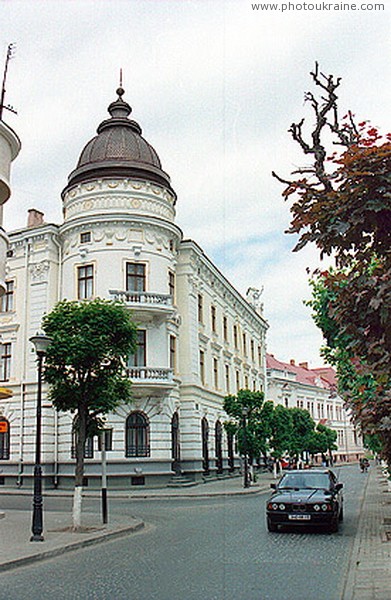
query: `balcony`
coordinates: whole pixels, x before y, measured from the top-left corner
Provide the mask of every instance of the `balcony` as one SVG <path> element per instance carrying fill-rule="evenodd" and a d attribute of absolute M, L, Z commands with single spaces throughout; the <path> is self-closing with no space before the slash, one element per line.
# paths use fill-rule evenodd
<path fill-rule="evenodd" d="M 128 376 L 132 382 L 133 388 L 137 395 L 163 394 L 171 391 L 174 386 L 174 378 L 173 370 L 169 368 L 149 367 L 128 367 L 127 372 Z"/>
<path fill-rule="evenodd" d="M 175 311 L 171 294 L 163 294 L 151 292 L 137 291 L 129 291 L 109 290 L 109 293 L 114 300 L 124 302 L 127 307 L 131 309 L 135 319 L 144 322 L 146 322 L 154 320 L 160 322 L 172 317 Z"/>

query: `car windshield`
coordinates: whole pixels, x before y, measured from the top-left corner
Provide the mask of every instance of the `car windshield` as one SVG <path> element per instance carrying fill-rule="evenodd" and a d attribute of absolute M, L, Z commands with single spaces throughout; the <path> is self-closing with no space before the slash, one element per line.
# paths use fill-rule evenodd
<path fill-rule="evenodd" d="M 278 487 L 281 489 L 304 489 L 302 488 L 311 489 L 330 489 L 330 480 L 328 474 L 318 473 L 303 473 L 301 474 L 293 473 L 284 475 Z"/>

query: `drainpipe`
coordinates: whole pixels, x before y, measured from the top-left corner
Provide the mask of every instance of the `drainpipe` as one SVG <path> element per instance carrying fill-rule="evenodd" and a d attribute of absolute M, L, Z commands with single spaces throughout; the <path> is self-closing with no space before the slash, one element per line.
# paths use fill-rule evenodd
<path fill-rule="evenodd" d="M 59 418 L 58 411 L 54 408 L 54 472 L 53 483 L 55 488 L 59 487 L 58 486 L 58 466 L 59 444 Z M 58 267 L 57 290 L 57 301 L 61 301 L 62 289 L 62 248 L 60 244 L 54 236 L 52 240 L 58 251 Z"/>

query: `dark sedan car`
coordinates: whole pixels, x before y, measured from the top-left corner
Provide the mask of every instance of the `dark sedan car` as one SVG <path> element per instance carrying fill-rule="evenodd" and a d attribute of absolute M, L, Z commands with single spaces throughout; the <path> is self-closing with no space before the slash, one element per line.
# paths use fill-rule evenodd
<path fill-rule="evenodd" d="M 286 525 L 300 525 L 323 526 L 328 528 L 330 532 L 338 532 L 339 523 L 343 518 L 343 501 L 342 490 L 343 484 L 338 482 L 334 473 L 327 469 L 311 469 L 307 470 L 296 470 L 285 473 L 277 484 L 270 484 L 275 490 L 266 505 L 267 525 L 269 531 L 277 531 L 279 526 Z"/>

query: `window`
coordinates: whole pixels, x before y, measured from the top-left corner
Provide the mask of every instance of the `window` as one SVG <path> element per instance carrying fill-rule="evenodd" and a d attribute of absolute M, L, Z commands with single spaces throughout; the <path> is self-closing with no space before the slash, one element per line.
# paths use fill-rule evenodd
<path fill-rule="evenodd" d="M 216 333 L 216 308 L 215 306 L 211 306 L 211 324 L 212 332 Z"/>
<path fill-rule="evenodd" d="M 242 336 L 243 342 L 243 353 L 246 357 L 247 353 L 247 342 L 246 335 L 244 332 Z"/>
<path fill-rule="evenodd" d="M 227 342 L 228 340 L 228 320 L 226 316 L 224 316 L 223 319 L 223 333 L 224 341 Z"/>
<path fill-rule="evenodd" d="M 129 367 L 146 367 L 146 330 L 137 330 L 137 347 L 136 352 L 129 357 L 128 364 Z"/>
<path fill-rule="evenodd" d="M 80 235 L 80 243 L 87 243 L 91 241 L 91 232 L 82 232 Z"/>
<path fill-rule="evenodd" d="M 263 366 L 262 365 L 262 351 L 261 346 L 258 346 L 258 359 L 259 367 Z"/>
<path fill-rule="evenodd" d="M 1 345 L 0 366 L 0 381 L 7 381 L 10 379 L 11 357 L 11 343 L 5 343 Z"/>
<path fill-rule="evenodd" d="M 254 346 L 254 342 L 255 341 L 251 340 L 251 358 L 254 363 L 255 357 Z"/>
<path fill-rule="evenodd" d="M 239 391 L 240 387 L 240 373 L 237 369 L 236 372 L 236 388 L 237 392 Z"/>
<path fill-rule="evenodd" d="M 203 322 L 203 296 L 200 294 L 198 294 L 198 322 L 202 324 Z"/>
<path fill-rule="evenodd" d="M 0 417 L 0 460 L 9 460 L 10 456 L 10 429 L 8 420 L 3 417 Z"/>
<path fill-rule="evenodd" d="M 215 448 L 216 464 L 217 474 L 223 474 L 223 462 L 222 441 L 223 429 L 220 421 L 217 421 L 215 425 Z"/>
<path fill-rule="evenodd" d="M 229 393 L 230 389 L 230 372 L 229 365 L 225 365 L 225 376 L 226 392 Z"/>
<path fill-rule="evenodd" d="M 138 411 L 135 411 L 128 416 L 126 420 L 126 424 L 125 457 L 145 457 L 150 456 L 149 433 L 149 422 L 146 415 Z"/>
<path fill-rule="evenodd" d="M 248 390 L 249 388 L 249 380 L 247 375 L 245 375 L 244 380 L 245 385 L 245 389 Z"/>
<path fill-rule="evenodd" d="M 170 336 L 170 368 L 174 370 L 174 373 L 176 370 L 176 337 L 174 336 Z"/>
<path fill-rule="evenodd" d="M 213 360 L 213 369 L 214 381 L 214 385 L 215 389 L 218 389 L 218 360 L 219 359 L 215 358 Z"/>
<path fill-rule="evenodd" d="M 133 292 L 139 292 L 146 291 L 146 269 L 144 264 L 136 263 L 126 263 L 126 291 Z"/>
<path fill-rule="evenodd" d="M 238 349 L 238 328 L 236 324 L 235 326 L 234 324 L 233 329 L 234 345 L 235 349 Z"/>
<path fill-rule="evenodd" d="M 93 458 L 94 454 L 93 437 L 88 437 L 85 442 L 84 451 L 84 458 Z M 76 457 L 76 433 L 77 432 L 73 431 L 72 438 L 71 454 L 71 458 L 75 459 Z"/>
<path fill-rule="evenodd" d="M 203 351 L 201 349 L 200 354 L 199 364 L 200 370 L 200 375 L 201 383 L 204 384 L 205 382 L 205 356 Z"/>
<path fill-rule="evenodd" d="M 285 398 L 284 401 L 285 407 L 288 408 L 289 402 L 288 398 Z"/>
<path fill-rule="evenodd" d="M 104 435 L 105 439 L 105 450 L 108 451 L 112 451 L 113 447 L 113 429 L 111 428 L 107 428 L 109 429 L 104 429 L 102 433 L 98 436 L 98 450 L 102 452 L 102 435 Z"/>
<path fill-rule="evenodd" d="M 14 310 L 14 281 L 9 281 L 7 282 L 6 283 L 6 290 L 4 295 L 1 300 L 1 312 L 10 312 Z"/>
<path fill-rule="evenodd" d="M 87 265 L 85 266 L 81 266 L 77 268 L 78 288 L 78 299 L 88 299 L 92 297 L 93 293 L 93 265 Z"/>
<path fill-rule="evenodd" d="M 175 273 L 174 273 L 171 271 L 169 271 L 169 283 L 168 281 L 169 287 L 169 294 L 171 295 L 173 303 L 175 303 Z"/>

